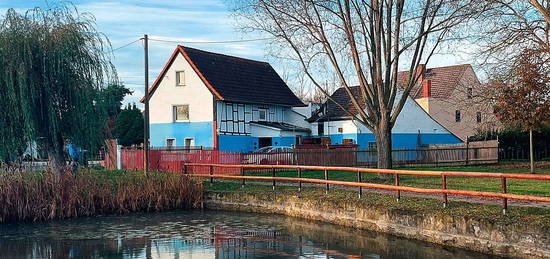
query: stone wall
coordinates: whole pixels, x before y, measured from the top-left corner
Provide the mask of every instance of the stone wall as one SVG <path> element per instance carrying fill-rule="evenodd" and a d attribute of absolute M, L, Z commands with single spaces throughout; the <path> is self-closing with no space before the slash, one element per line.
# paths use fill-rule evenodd
<path fill-rule="evenodd" d="M 432 215 L 426 215 L 400 210 L 391 210 L 381 207 L 366 207 L 350 201 L 336 201 L 328 199 L 306 199 L 293 195 L 280 195 L 255 193 L 207 192 L 205 199 L 205 207 L 211 209 L 236 210 L 263 213 L 276 213 L 291 216 L 322 221 L 342 225 L 381 232 L 412 239 L 416 239 L 449 246 L 457 247 L 494 255 L 519 258 L 550 258 L 550 233 L 527 224 L 523 225 L 500 225 L 487 221 L 463 217 Z"/>

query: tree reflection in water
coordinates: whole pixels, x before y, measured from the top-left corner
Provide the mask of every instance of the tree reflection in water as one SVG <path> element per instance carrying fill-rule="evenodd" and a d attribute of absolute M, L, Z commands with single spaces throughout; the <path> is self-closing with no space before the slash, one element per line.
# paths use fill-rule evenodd
<path fill-rule="evenodd" d="M 423 242 L 376 233 L 358 230 L 319 222 L 274 215 L 213 211 L 172 211 L 157 213 L 142 213 L 120 216 L 104 216 L 41 223 L 9 224 L 0 225 L 0 258 L 75 258 L 79 257 L 94 258 L 195 258 L 294 258 L 301 255 L 305 257 L 358 258 L 495 258 L 464 250 L 443 247 Z"/>

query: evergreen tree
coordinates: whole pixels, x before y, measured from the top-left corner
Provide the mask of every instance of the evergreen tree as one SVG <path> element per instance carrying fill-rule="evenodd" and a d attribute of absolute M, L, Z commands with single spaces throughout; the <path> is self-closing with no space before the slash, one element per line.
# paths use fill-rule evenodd
<path fill-rule="evenodd" d="M 144 121 L 142 112 L 137 108 L 135 104 L 132 105 L 128 104 L 119 114 L 116 121 L 115 132 L 114 136 L 118 139 L 118 144 L 124 146 L 128 146 L 137 145 L 143 143 L 144 131 L 143 124 L 144 126 Z"/>

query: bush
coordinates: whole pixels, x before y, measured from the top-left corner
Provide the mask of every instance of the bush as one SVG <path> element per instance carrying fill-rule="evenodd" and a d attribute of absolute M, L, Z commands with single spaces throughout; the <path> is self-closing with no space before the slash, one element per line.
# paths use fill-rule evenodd
<path fill-rule="evenodd" d="M 49 172 L 34 172 L 12 169 L 0 169 L 0 223 L 18 221 L 38 221 L 107 214 L 119 214 L 138 211 L 157 211 L 170 209 L 193 208 L 199 207 L 202 202 L 203 189 L 202 182 L 184 175 L 169 173 L 150 173 L 145 177 L 142 172 L 132 171 L 80 170 L 74 177 L 71 173 L 65 173 L 60 176 Z"/>

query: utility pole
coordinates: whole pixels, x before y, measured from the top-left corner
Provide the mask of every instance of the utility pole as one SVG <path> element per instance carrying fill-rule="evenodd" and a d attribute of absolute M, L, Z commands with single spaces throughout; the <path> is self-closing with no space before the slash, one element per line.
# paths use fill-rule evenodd
<path fill-rule="evenodd" d="M 144 36 L 144 74 L 145 72 L 144 79 L 145 77 L 144 84 L 145 91 L 144 98 L 144 140 L 143 144 L 144 156 L 144 172 L 146 175 L 149 168 L 149 91 L 148 93 L 149 78 L 148 49 L 148 36 L 146 33 Z"/>

